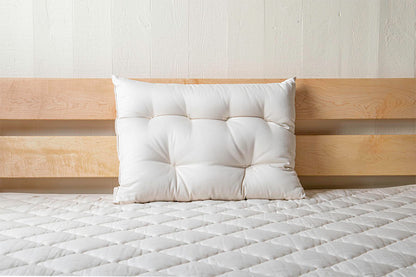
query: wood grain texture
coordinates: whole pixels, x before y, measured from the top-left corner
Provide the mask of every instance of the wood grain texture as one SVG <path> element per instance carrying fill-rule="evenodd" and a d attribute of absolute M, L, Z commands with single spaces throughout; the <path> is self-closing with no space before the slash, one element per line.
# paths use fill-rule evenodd
<path fill-rule="evenodd" d="M 335 136 L 297 136 L 297 147 L 296 170 L 300 176 L 371 176 L 375 175 L 384 176 L 416 175 L 416 135 L 379 135 L 369 136 L 365 135 Z M 0 137 L 0 178 L 67 177 L 116 177 L 118 173 L 118 162 L 116 146 L 116 138 L 111 136 L 69 137 L 60 136 L 56 137 Z"/>
<path fill-rule="evenodd" d="M 61 178 L 0 178 L 0 192 L 10 192 L 37 193 L 74 193 L 78 194 L 83 193 L 113 193 L 114 187 L 118 186 L 118 178 L 114 177 L 115 178 Z"/>
<path fill-rule="evenodd" d="M 416 79 L 408 78 L 410 79 L 309 79 L 299 80 L 296 99 L 297 119 L 397 119 L 416 118 Z"/>
<path fill-rule="evenodd" d="M 298 79 L 297 84 L 297 93 L 296 100 L 297 120 L 323 119 L 416 119 L 416 79 Z M 115 116 L 115 109 L 113 87 L 110 79 L 48 79 L 0 78 L 0 119 L 33 119 L 40 120 L 44 119 L 67 120 L 113 120 Z M 280 79 L 139 79 L 148 82 L 197 84 L 232 83 L 262 83 L 283 81 Z"/>
<path fill-rule="evenodd" d="M 416 175 L 416 135 L 339 135 L 325 135 L 323 136 L 297 136 L 297 144 L 296 169 L 300 175 L 305 176 L 366 176 L 377 175 L 381 176 L 404 175 Z"/>
<path fill-rule="evenodd" d="M 111 81 L 100 79 L 0 79 L 0 119 L 76 119 L 115 119 L 114 95 Z"/>
<path fill-rule="evenodd" d="M 46 137 L 6 137 L 0 137 L 0 177 L 12 178 L 19 177 L 113 177 L 117 175 L 118 167 L 116 143 L 115 137 L 110 136 L 68 137 L 61 136 L 57 137 L 50 136 Z"/>

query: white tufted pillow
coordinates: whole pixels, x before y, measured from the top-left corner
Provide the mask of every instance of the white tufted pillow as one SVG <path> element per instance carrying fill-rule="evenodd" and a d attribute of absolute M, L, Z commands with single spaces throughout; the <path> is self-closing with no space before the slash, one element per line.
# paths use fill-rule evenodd
<path fill-rule="evenodd" d="M 210 199 L 237 200 L 253 198 L 272 199 L 298 199 L 304 197 L 303 189 L 294 170 L 295 162 L 295 111 L 294 107 L 295 91 L 295 78 L 289 79 L 281 83 L 259 84 L 205 84 L 201 85 L 157 84 L 146 83 L 117 77 L 112 77 L 115 87 L 117 111 L 116 128 L 120 164 L 119 175 L 119 185 L 114 192 L 114 202 L 119 203 L 160 201 L 184 201 Z"/>

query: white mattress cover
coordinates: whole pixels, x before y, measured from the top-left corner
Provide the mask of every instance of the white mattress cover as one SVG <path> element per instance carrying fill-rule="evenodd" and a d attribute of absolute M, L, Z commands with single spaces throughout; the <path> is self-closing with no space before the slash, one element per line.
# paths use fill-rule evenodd
<path fill-rule="evenodd" d="M 307 198 L 302 200 L 284 201 L 253 200 L 243 201 L 202 201 L 185 203 L 171 202 L 160 202 L 144 204 L 114 205 L 111 195 L 60 195 L 0 193 L 0 275 L 163 275 L 208 276 L 212 275 L 235 276 L 330 276 L 369 275 L 416 276 L 416 184 L 393 188 L 350 190 L 321 190 L 307 191 Z"/>

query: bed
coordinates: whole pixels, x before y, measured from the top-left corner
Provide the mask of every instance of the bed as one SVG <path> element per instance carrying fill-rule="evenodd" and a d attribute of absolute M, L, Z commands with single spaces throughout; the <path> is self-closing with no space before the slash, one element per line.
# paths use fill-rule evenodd
<path fill-rule="evenodd" d="M 4 193 L 0 195 L 0 275 L 142 275 L 233 276 L 317 276 L 364 276 L 416 276 L 416 184 L 391 188 L 342 190 L 307 190 L 307 199 L 288 201 L 249 200 L 245 201 L 199 201 L 186 203 L 174 202 L 156 202 L 145 204 L 112 205 L 111 195 L 73 194 L 36 194 Z"/>
<path fill-rule="evenodd" d="M 92 275 L 205 276 L 416 276 L 416 185 L 393 186 L 383 188 L 306 190 L 306 198 L 301 200 L 273 200 L 169 202 L 117 205 L 112 203 L 112 194 L 75 194 L 15 193 L 39 186 L 45 181 L 44 192 L 55 180 L 64 179 L 56 187 L 69 184 L 78 178 L 88 179 L 96 185 L 101 180 L 114 178 L 119 174 L 115 136 L 59 135 L 49 128 L 42 136 L 22 135 L 0 135 L 0 275 Z M 370 177 L 374 176 L 403 177 L 416 175 L 416 134 L 383 135 L 375 134 L 336 135 L 328 134 L 297 135 L 296 170 L 301 177 Z M 35 125 L 46 120 L 55 121 L 55 126 L 68 120 L 72 122 L 115 120 L 114 97 L 110 79 L 32 79 L 0 79 L 0 121 L 30 122 L 22 126 Z M 296 102 L 298 120 L 416 119 L 416 79 L 300 79 Z M 281 80 L 155 80 L 144 81 L 162 82 L 205 83 L 275 82 Z"/>

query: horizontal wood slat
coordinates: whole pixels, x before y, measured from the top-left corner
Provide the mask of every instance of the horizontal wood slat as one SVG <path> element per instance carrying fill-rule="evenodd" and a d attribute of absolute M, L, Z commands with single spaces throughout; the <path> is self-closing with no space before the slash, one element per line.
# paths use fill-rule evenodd
<path fill-rule="evenodd" d="M 113 89 L 111 80 L 107 79 L 37 79 L 0 79 L 0 119 L 28 119 L 41 120 L 45 119 L 56 120 L 80 120 L 84 119 L 97 120 L 109 120 L 115 118 L 115 103 Z"/>
<path fill-rule="evenodd" d="M 373 176 L 416 175 L 416 135 L 329 135 L 307 136 L 297 136 L 297 143 L 296 170 L 303 176 Z"/>
<path fill-rule="evenodd" d="M 298 119 L 405 119 L 416 118 L 416 78 L 411 79 L 310 79 L 300 80 L 296 97 L 296 110 Z"/>
<path fill-rule="evenodd" d="M 297 119 L 411 119 L 416 118 L 416 77 L 407 79 L 297 79 L 298 87 L 296 101 Z M 115 109 L 113 87 L 111 79 L 49 79 L 27 78 L 0 78 L 0 119 L 40 120 L 44 119 L 59 120 L 113 120 L 115 116 Z M 280 79 L 139 79 L 147 82 L 196 84 L 203 83 L 262 83 L 283 81 Z"/>
<path fill-rule="evenodd" d="M 28 136 L 13 137 L 5 136 L 0 138 L 0 177 L 112 177 L 117 176 L 118 166 L 116 143 L 115 137 L 109 136 L 59 136 L 55 137 L 51 136 L 42 137 Z"/>
<path fill-rule="evenodd" d="M 344 135 L 320 136 L 297 136 L 297 164 L 296 169 L 301 176 L 366 176 L 379 175 L 383 176 L 404 175 L 416 175 L 416 135 Z M 118 163 L 115 137 L 109 136 L 69 137 L 58 136 L 56 137 L 0 137 L 0 177 L 4 178 L 41 177 L 116 177 L 118 173 Z"/>

